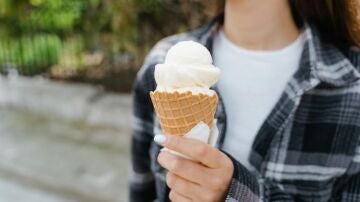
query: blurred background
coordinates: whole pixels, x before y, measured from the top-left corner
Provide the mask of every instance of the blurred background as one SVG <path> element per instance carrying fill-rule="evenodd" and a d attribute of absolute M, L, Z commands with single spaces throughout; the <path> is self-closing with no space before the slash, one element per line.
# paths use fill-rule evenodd
<path fill-rule="evenodd" d="M 147 52 L 162 37 L 198 27 L 208 21 L 215 15 L 217 7 L 215 1 L 141 0 L 0 0 L 0 202 L 18 202 L 107 201 L 111 202 L 127 201 L 127 184 L 129 161 L 129 145 L 131 134 L 131 89 L 133 80 Z"/>

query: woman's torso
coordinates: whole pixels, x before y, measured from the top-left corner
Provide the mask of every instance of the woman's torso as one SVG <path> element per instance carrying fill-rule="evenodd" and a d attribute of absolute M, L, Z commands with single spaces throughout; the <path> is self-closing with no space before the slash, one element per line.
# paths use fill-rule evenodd
<path fill-rule="evenodd" d="M 337 192 L 341 189 L 341 184 L 345 183 L 349 170 L 360 169 L 360 162 L 355 161 L 359 158 L 356 153 L 360 131 L 360 104 L 359 61 L 359 54 L 356 50 L 352 51 L 345 57 L 343 53 L 330 44 L 324 44 L 319 38 L 315 30 L 308 26 L 304 33 L 306 40 L 297 71 L 287 84 L 278 101 L 260 128 L 251 148 L 249 159 L 253 172 L 258 174 L 259 178 L 281 184 L 286 192 L 293 195 L 295 199 L 299 199 L 307 201 L 327 201 Z M 150 151 L 152 162 L 151 167 L 156 179 L 157 193 L 160 201 L 166 201 L 168 190 L 165 183 L 165 170 L 157 163 L 156 158 L 161 148 L 153 142 Z M 197 40 L 211 48 L 212 44 L 211 34 L 215 29 L 210 27 L 206 30 L 202 30 L 188 34 L 169 38 L 157 45 L 158 48 L 167 48 L 178 41 L 185 40 Z M 227 124 L 226 107 L 221 99 L 216 114 L 220 131 L 218 146 L 222 150 L 226 138 Z M 166 51 L 154 50 L 154 60 L 160 61 L 165 55 Z M 161 131 L 158 122 L 153 130 L 155 134 Z"/>
<path fill-rule="evenodd" d="M 285 88 L 286 84 L 298 68 L 301 55 L 304 43 L 304 37 L 301 33 L 297 39 L 287 46 L 279 50 L 267 51 L 257 51 L 244 49 L 235 45 L 227 38 L 222 29 L 214 36 L 213 49 L 213 54 L 214 64 L 221 69 L 221 75 L 217 85 L 218 90 L 226 107 L 227 123 L 227 129 L 224 141 L 223 149 L 248 168 L 250 167 L 248 159 L 252 144 L 255 137 L 262 124 L 280 97 Z"/>

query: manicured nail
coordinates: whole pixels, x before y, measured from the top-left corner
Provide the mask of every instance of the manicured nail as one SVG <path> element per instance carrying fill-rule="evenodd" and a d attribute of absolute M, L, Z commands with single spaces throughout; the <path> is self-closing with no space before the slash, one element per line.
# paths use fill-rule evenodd
<path fill-rule="evenodd" d="M 157 135 L 155 135 L 154 140 L 156 142 L 159 144 L 163 144 L 166 140 L 166 136 L 159 134 Z"/>

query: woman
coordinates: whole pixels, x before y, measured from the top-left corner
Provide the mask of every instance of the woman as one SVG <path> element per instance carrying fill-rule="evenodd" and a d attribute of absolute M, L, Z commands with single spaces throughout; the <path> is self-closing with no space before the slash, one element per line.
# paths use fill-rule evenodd
<path fill-rule="evenodd" d="M 135 120 L 132 147 L 132 158 L 133 168 L 130 198 L 134 201 L 220 201 L 360 201 L 360 49 L 360 35 L 356 9 L 357 0 L 266 0 L 226 0 L 224 9 L 224 13 L 204 28 L 195 31 L 166 38 L 157 44 L 146 59 L 144 65 L 138 75 L 134 88 L 134 110 Z M 156 88 L 153 73 L 155 64 L 162 63 L 167 50 L 171 45 L 184 40 L 194 40 L 204 44 L 212 53 L 215 65 L 222 69 L 222 74 L 218 83 L 215 87 L 221 98 L 216 115 L 220 136 L 216 149 L 198 141 L 169 136 L 155 136 L 158 145 L 152 140 L 155 134 L 161 133 L 155 117 L 148 92 Z M 199 163 L 180 158 L 167 152 L 159 152 L 163 146 L 195 158 Z"/>

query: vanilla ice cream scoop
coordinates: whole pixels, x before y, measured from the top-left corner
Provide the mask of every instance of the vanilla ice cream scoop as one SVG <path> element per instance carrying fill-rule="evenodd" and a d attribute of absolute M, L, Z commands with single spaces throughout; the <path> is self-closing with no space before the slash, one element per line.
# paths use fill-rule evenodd
<path fill-rule="evenodd" d="M 214 125 L 214 118 L 217 107 L 218 97 L 215 91 L 209 88 L 216 83 L 219 77 L 220 70 L 212 64 L 212 58 L 210 52 L 201 44 L 191 41 L 184 41 L 176 44 L 168 50 L 164 63 L 155 65 L 155 79 L 157 84 L 157 88 L 149 93 L 155 111 L 164 134 L 177 135 L 183 136 L 186 134 L 200 122 L 205 123 L 210 130 Z M 202 136 L 201 139 L 208 139 L 209 136 Z M 210 131 L 207 130 L 206 135 Z M 196 133 L 197 137 L 200 134 Z"/>
<path fill-rule="evenodd" d="M 177 91 L 181 92 L 190 91 L 195 94 L 200 93 L 205 93 L 209 94 L 209 88 L 217 82 L 220 74 L 220 70 L 212 64 L 212 58 L 210 53 L 202 44 L 192 41 L 182 41 L 170 48 L 166 56 L 164 64 L 157 64 L 155 68 L 155 78 L 157 85 L 157 90 L 161 91 L 172 92 Z"/>

